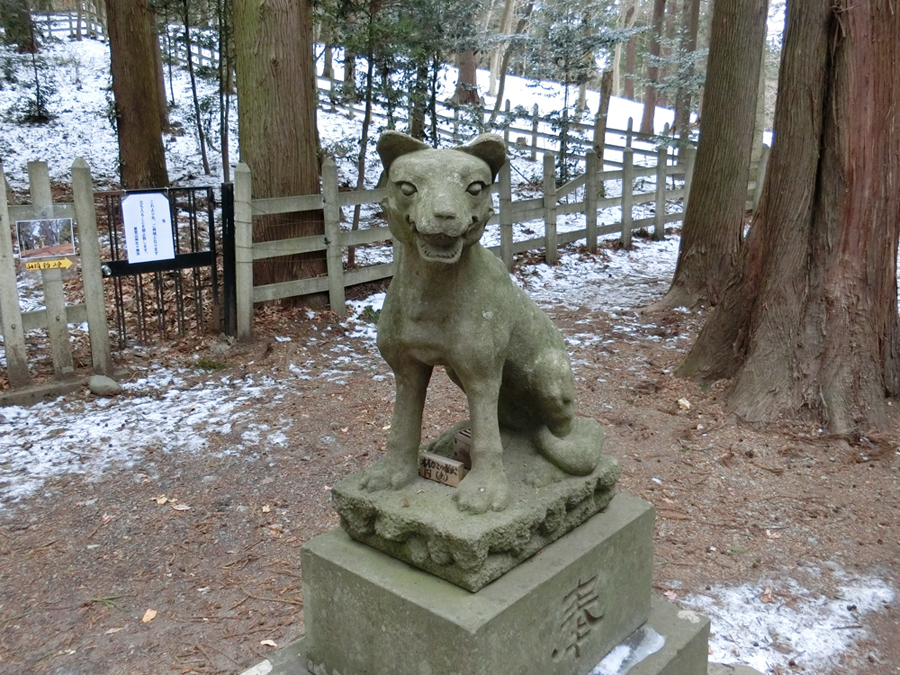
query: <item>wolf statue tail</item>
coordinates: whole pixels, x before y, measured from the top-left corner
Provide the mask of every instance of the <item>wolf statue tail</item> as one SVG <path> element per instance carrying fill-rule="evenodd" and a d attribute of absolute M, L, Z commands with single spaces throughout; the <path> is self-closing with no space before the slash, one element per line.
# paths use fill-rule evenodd
<path fill-rule="evenodd" d="M 603 427 L 595 420 L 577 416 L 573 421 L 573 426 L 569 434 L 562 438 L 555 436 L 546 425 L 541 427 L 536 434 L 535 443 L 542 456 L 567 474 L 582 476 L 592 473 L 600 460 L 604 439 Z"/>

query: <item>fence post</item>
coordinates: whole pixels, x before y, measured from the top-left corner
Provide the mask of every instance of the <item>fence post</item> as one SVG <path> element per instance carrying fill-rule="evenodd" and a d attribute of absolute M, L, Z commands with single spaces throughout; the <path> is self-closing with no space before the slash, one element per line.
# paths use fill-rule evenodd
<path fill-rule="evenodd" d="M 501 259 L 510 272 L 513 268 L 513 257 L 512 246 L 513 242 L 511 196 L 511 173 L 510 162 L 506 161 L 499 171 L 499 216 L 501 247 Z"/>
<path fill-rule="evenodd" d="M 504 109 L 505 113 L 504 132 L 503 137 L 508 148 L 509 144 L 509 136 L 510 118 L 511 106 L 510 101 L 508 98 L 505 102 L 505 107 Z"/>
<path fill-rule="evenodd" d="M 585 195 L 586 229 L 586 243 L 589 252 L 595 253 L 597 249 L 597 212 L 598 180 L 597 176 L 599 161 L 597 153 L 593 151 L 587 151 L 585 159 L 586 172 Z"/>
<path fill-rule="evenodd" d="M 546 151 L 543 155 L 543 198 L 545 229 L 545 261 L 552 266 L 558 262 L 557 227 L 557 208 L 555 162 L 553 155 Z"/>
<path fill-rule="evenodd" d="M 655 206 L 655 218 L 653 234 L 653 240 L 660 240 L 664 238 L 665 232 L 665 209 L 666 203 L 665 199 L 667 172 L 667 162 L 668 156 L 667 147 L 663 145 L 657 149 L 656 183 Z"/>
<path fill-rule="evenodd" d="M 76 221 L 80 245 L 82 276 L 93 367 L 95 372 L 108 376 L 112 375 L 113 367 L 103 287 L 99 241 L 91 173 L 88 165 L 84 159 L 79 157 L 72 164 L 72 181 Z"/>
<path fill-rule="evenodd" d="M 459 105 L 455 104 L 453 110 L 453 126 L 452 137 L 455 144 L 459 144 Z"/>
<path fill-rule="evenodd" d="M 47 326 L 51 347 L 51 354 L 54 370 L 54 374 L 57 379 L 63 379 L 74 373 L 74 365 L 70 343 L 64 291 L 62 281 L 62 269 L 56 268 L 41 271 Z M 54 214 L 49 172 L 46 162 L 30 161 L 27 166 L 29 176 L 31 199 L 35 218 L 52 218 Z"/>
<path fill-rule="evenodd" d="M 235 270 L 237 337 L 241 340 L 249 340 L 253 335 L 253 244 L 251 198 L 252 193 L 250 168 L 242 162 L 235 167 L 234 176 L 234 215 L 235 237 Z"/>
<path fill-rule="evenodd" d="M 626 129 L 626 148 L 632 148 L 633 132 L 633 118 L 629 116 Z"/>
<path fill-rule="evenodd" d="M 631 247 L 632 225 L 633 185 L 633 149 L 627 146 L 623 151 L 623 171 L 621 204 L 622 222 L 621 244 L 626 249 Z"/>
<path fill-rule="evenodd" d="M 16 281 L 16 263 L 13 250 L 4 172 L 0 161 L 0 320 L 2 328 L 9 383 L 14 387 L 26 386 L 31 382 L 27 364 L 27 354 L 21 310 L 19 303 Z"/>
<path fill-rule="evenodd" d="M 756 181 L 753 198 L 753 211 L 755 212 L 759 204 L 765 179 L 770 151 L 770 146 L 763 144 L 761 153 L 758 164 Z"/>
<path fill-rule="evenodd" d="M 684 165 L 685 171 L 684 176 L 683 195 L 683 214 L 687 213 L 689 199 L 696 157 L 696 149 L 692 144 L 685 149 L 685 161 Z"/>
<path fill-rule="evenodd" d="M 531 153 L 531 157 L 532 161 L 535 161 L 537 156 L 538 130 L 539 124 L 539 112 L 538 105 L 534 103 L 533 110 L 532 132 Z"/>
<path fill-rule="evenodd" d="M 337 169 L 334 158 L 328 157 L 323 161 L 322 172 L 322 183 L 323 187 L 325 239 L 327 248 L 326 259 L 328 277 L 329 301 L 332 311 L 342 318 L 345 314 L 345 297 L 342 246 L 340 226 L 341 214 Z"/>

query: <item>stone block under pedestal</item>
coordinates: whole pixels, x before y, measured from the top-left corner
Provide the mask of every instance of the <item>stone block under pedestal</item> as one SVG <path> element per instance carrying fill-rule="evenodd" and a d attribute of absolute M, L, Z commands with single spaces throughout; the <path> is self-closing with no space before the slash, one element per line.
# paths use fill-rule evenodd
<path fill-rule="evenodd" d="M 649 618 L 654 512 L 651 504 L 628 495 L 617 495 L 603 511 L 474 594 L 351 539 L 343 530 L 336 530 L 307 542 L 302 553 L 306 634 L 303 646 L 309 672 L 318 675 L 587 675 L 610 650 L 639 628 Z M 702 675 L 706 670 L 704 641 L 702 668 L 695 670 L 660 670 L 670 675 Z"/>
<path fill-rule="evenodd" d="M 707 646 L 709 634 L 709 621 L 704 617 L 680 609 L 675 605 L 655 597 L 651 602 L 650 612 L 646 623 L 613 650 L 593 672 L 599 671 L 602 675 L 763 675 L 756 670 L 741 666 L 733 667 L 707 663 Z M 274 656 L 245 671 L 240 675 L 315 675 L 308 668 L 305 639 L 301 638 L 281 650 Z"/>

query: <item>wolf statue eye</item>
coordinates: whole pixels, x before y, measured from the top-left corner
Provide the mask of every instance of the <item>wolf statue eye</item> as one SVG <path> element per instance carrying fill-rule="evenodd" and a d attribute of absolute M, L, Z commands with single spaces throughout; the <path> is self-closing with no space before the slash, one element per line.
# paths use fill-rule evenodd
<path fill-rule="evenodd" d="M 410 196 L 414 195 L 417 191 L 416 186 L 408 182 L 402 182 L 402 181 L 397 184 L 401 192 L 406 196 Z"/>
<path fill-rule="evenodd" d="M 467 187 L 466 191 L 470 194 L 474 196 L 479 196 L 487 186 L 483 182 L 477 181 L 472 183 Z"/>

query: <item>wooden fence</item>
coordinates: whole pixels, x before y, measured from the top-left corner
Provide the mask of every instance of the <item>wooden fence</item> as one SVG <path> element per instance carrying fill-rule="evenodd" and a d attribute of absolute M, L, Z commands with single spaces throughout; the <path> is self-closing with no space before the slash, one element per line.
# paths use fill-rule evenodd
<path fill-rule="evenodd" d="M 345 271 L 343 261 L 344 248 L 393 240 L 389 229 L 383 226 L 353 231 L 341 228 L 342 207 L 378 203 L 385 197 L 386 189 L 339 192 L 336 163 L 328 157 L 323 164 L 322 193 L 315 195 L 252 200 L 250 168 L 240 163 L 235 172 L 235 233 L 238 337 L 245 339 L 252 335 L 253 303 L 328 291 L 331 308 L 339 315 L 345 314 L 345 287 L 393 276 L 393 261 Z M 688 148 L 683 166 L 670 164 L 666 148 L 657 150 L 655 167 L 634 166 L 635 149 L 625 147 L 622 169 L 601 171 L 596 153 L 590 151 L 585 157 L 586 172 L 571 181 L 557 188 L 554 157 L 546 152 L 543 159 L 543 192 L 540 197 L 513 201 L 510 164 L 505 164 L 491 191 L 499 195 L 499 208 L 488 224 L 499 225 L 501 244 L 491 249 L 512 269 L 514 255 L 528 250 L 544 249 L 547 263 L 557 263 L 559 247 L 584 238 L 590 251 L 596 250 L 599 236 L 618 233 L 624 246 L 630 246 L 633 230 L 650 227 L 655 238 L 662 238 L 666 223 L 682 220 L 682 212 L 666 214 L 666 202 L 679 199 L 685 204 L 689 195 L 695 152 Z M 273 257 L 318 251 L 326 252 L 327 276 L 259 286 L 253 286 L 253 262 Z M 325 234 L 275 241 L 253 242 L 253 217 L 283 213 L 324 210 Z M 544 236 L 513 241 L 513 223 L 544 220 Z M 567 214 L 585 214 L 585 227 L 574 231 L 558 232 L 556 219 Z M 620 206 L 622 215 L 618 223 L 598 225 L 598 209 Z M 656 186 L 653 192 L 634 192 L 634 179 L 650 176 L 656 177 Z M 601 184 L 617 180 L 623 187 L 620 197 L 601 197 Z M 632 207 L 648 203 L 655 204 L 655 216 L 635 219 Z M 667 178 L 675 174 L 685 179 L 682 187 L 667 190 Z M 576 192 L 581 195 L 579 201 L 560 202 Z"/>
<path fill-rule="evenodd" d="M 112 375 L 113 368 L 103 288 L 100 251 L 91 174 L 86 162 L 78 157 L 72 167 L 73 203 L 53 203 L 48 168 L 45 162 L 28 162 L 31 205 L 8 205 L 5 190 L 0 190 L 0 319 L 9 383 L 12 388 L 25 388 L 32 383 L 28 362 L 25 331 L 40 328 L 48 331 L 55 380 L 69 383 L 75 373 L 68 324 L 88 322 L 93 370 L 98 373 Z M 18 220 L 39 220 L 71 217 L 78 234 L 81 271 L 84 289 L 84 303 L 66 305 L 63 285 L 62 270 L 58 267 L 41 270 L 45 309 L 28 312 L 21 312 L 17 284 L 17 266 L 11 235 L 12 227 Z M 6 179 L 0 164 L 0 184 Z"/>

